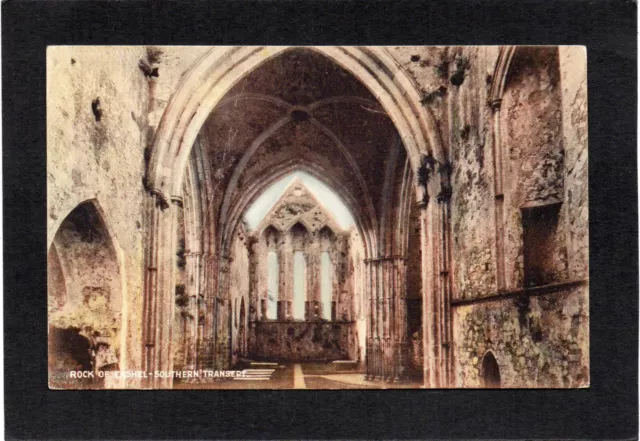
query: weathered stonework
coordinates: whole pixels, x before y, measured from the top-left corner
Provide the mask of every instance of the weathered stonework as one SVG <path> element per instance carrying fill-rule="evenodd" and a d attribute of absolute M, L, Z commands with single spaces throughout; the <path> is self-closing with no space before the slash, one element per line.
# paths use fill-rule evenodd
<path fill-rule="evenodd" d="M 343 360 L 355 359 L 357 344 L 355 336 L 353 323 L 335 322 L 331 323 L 317 322 L 276 322 L 257 322 L 255 327 L 256 343 L 251 354 L 254 359 L 287 361 L 291 362 Z"/>
<path fill-rule="evenodd" d="M 565 197 L 568 223 L 567 230 L 568 237 L 567 246 L 567 254 L 569 258 L 569 278 L 574 279 L 588 278 L 589 274 L 588 198 L 588 139 L 586 59 L 585 49 L 580 47 L 564 47 L 559 49 L 562 92 L 563 138 L 565 148 Z"/>
<path fill-rule="evenodd" d="M 522 252 L 523 223 L 521 209 L 525 207 L 532 207 L 561 202 L 564 198 L 564 163 L 565 149 L 562 142 L 562 126 L 560 82 L 557 49 L 550 48 L 543 50 L 522 48 L 518 50 L 512 63 L 512 73 L 507 79 L 501 110 L 504 131 L 502 135 L 505 164 L 505 221 L 506 269 L 507 287 L 516 288 L 525 285 L 524 260 Z M 564 240 L 560 239 L 554 246 L 555 271 L 548 277 L 550 282 L 566 279 L 566 246 Z M 565 237 L 565 210 L 561 208 L 557 238 Z"/>
<path fill-rule="evenodd" d="M 296 361 L 346 359 L 361 361 L 369 380 L 402 381 L 413 375 L 427 387 L 582 387 L 589 384 L 587 83 L 585 50 L 578 47 L 501 47 L 279 48 L 191 47 L 49 47 L 47 54 L 47 215 L 51 367 L 63 369 L 74 363 L 84 367 L 127 370 L 227 369 L 253 358 Z M 295 171 L 304 171 L 325 183 L 345 202 L 356 224 L 343 232 L 319 202 L 295 182 L 255 231 L 248 231 L 242 220 L 247 208 L 273 183 Z M 307 298 L 304 319 L 292 320 L 294 252 L 305 253 Z M 111 384 L 57 383 L 57 387 L 171 387 L 173 381 L 133 379 Z M 332 268 L 331 307 L 323 309 L 320 284 L 321 255 L 328 252 Z M 278 262 L 277 297 L 268 292 L 267 260 L 273 252 Z M 94 356 L 79 356 L 93 347 Z"/>
<path fill-rule="evenodd" d="M 354 325 L 357 299 L 349 289 L 353 287 L 354 269 L 350 267 L 348 258 L 354 234 L 342 230 L 327 210 L 311 193 L 300 179 L 294 179 L 253 232 L 250 264 L 254 276 L 251 291 L 251 306 L 256 311 L 251 328 L 249 355 L 263 359 L 271 357 L 291 361 L 357 358 L 360 353 Z M 302 253 L 306 268 L 304 274 L 305 281 L 304 318 L 305 324 L 299 323 L 295 317 L 296 302 L 304 301 L 294 296 L 294 253 Z M 327 253 L 330 262 L 331 298 L 323 300 L 321 290 L 320 260 L 323 253 Z M 271 292 L 269 274 L 275 275 L 274 268 L 269 268 L 268 257 L 271 252 L 275 255 L 278 281 L 276 292 Z M 331 326 L 311 322 L 330 321 Z M 274 316 L 268 313 L 276 310 L 278 315 Z"/>
<path fill-rule="evenodd" d="M 490 104 L 480 108 L 487 120 L 494 119 L 499 132 L 487 130 L 486 150 L 484 168 L 478 158 L 461 161 L 466 152 L 464 139 L 453 137 L 454 190 L 452 207 L 456 288 L 453 319 L 456 386 L 482 387 L 486 382 L 483 364 L 488 353 L 498 362 L 500 387 L 582 387 L 589 384 L 588 319 L 588 303 L 587 272 L 571 272 L 572 262 L 577 261 L 576 267 L 584 265 L 585 255 L 567 249 L 572 243 L 577 248 L 588 249 L 585 242 L 577 245 L 576 237 L 587 238 L 587 210 L 578 208 L 568 197 L 568 188 L 578 188 L 586 196 L 586 168 L 577 174 L 565 158 L 586 158 L 586 111 L 583 99 L 578 98 L 579 104 L 566 102 L 569 89 L 574 99 L 584 90 L 586 60 L 580 48 L 516 48 L 508 72 L 504 79 L 504 96 L 483 98 Z M 475 174 L 491 185 L 483 189 L 469 186 Z M 504 286 L 498 288 L 500 253 L 504 262 Z M 474 213 L 485 213 L 482 220 L 468 212 L 470 197 L 476 200 Z M 528 247 L 537 246 L 535 257 L 527 257 Z M 466 229 L 472 234 L 465 241 L 460 233 Z M 527 258 L 539 268 L 527 269 Z M 564 54 L 566 64 L 562 69 L 559 54 Z M 570 112 L 583 117 L 567 119 Z M 577 224 L 579 232 L 569 233 Z M 501 211 L 492 211 L 495 203 Z M 479 302 L 485 296 L 493 299 Z M 493 156 L 494 167 L 489 166 Z"/>
<path fill-rule="evenodd" d="M 145 232 L 143 208 L 144 189 L 142 185 L 147 129 L 148 87 L 147 80 L 137 66 L 145 51 L 142 47 L 104 48 L 99 51 L 86 47 L 49 47 L 47 53 L 47 214 L 48 245 L 50 245 L 64 220 L 79 204 L 91 200 L 96 201 L 109 231 L 109 240 L 114 243 L 120 264 L 120 288 L 122 304 L 113 306 L 123 312 L 123 322 L 118 332 L 123 335 L 119 367 L 124 370 L 140 368 L 142 343 L 143 265 Z M 140 383 L 133 380 L 127 385 L 134 386 Z"/>
<path fill-rule="evenodd" d="M 457 385 L 469 387 L 483 387 L 481 365 L 486 352 L 491 351 L 497 360 L 500 368 L 501 386 L 514 388 L 527 387 L 575 388 L 589 385 L 588 305 L 585 301 L 586 286 L 581 286 L 533 297 L 522 297 L 471 306 L 461 306 L 455 309 L 454 323 L 456 347 Z"/>

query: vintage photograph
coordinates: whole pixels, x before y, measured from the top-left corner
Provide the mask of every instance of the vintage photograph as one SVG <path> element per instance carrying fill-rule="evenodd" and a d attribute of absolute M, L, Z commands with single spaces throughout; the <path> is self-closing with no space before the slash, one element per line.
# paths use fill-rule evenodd
<path fill-rule="evenodd" d="M 48 376 L 50 389 L 321 389 L 582 388 L 590 386 L 587 51 L 581 46 L 49 46 L 46 53 L 48 354 Z"/>

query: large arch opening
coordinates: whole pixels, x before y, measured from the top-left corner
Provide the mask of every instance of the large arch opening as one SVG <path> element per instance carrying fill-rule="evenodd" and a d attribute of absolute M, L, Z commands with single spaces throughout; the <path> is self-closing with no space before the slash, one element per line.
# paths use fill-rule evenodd
<path fill-rule="evenodd" d="M 408 265 L 422 266 L 410 273 L 424 278 L 418 293 L 433 291 L 434 277 L 425 274 L 424 262 L 439 252 L 420 254 L 423 260 L 407 258 L 407 247 L 412 197 L 415 201 L 421 230 L 427 227 L 427 217 L 436 215 L 435 208 L 426 209 L 430 193 L 438 194 L 442 180 L 428 179 L 447 160 L 431 114 L 419 105 L 419 96 L 409 78 L 381 50 L 360 48 L 272 48 L 260 60 L 252 48 L 239 48 L 228 51 L 213 50 L 218 60 L 204 58 L 184 80 L 157 133 L 147 181 L 160 206 L 169 201 L 170 211 L 151 210 L 159 224 L 176 222 L 177 214 L 170 201 L 181 205 L 188 186 L 199 192 L 201 220 L 201 259 L 212 263 L 199 270 L 204 308 L 202 328 L 198 330 L 199 360 L 210 360 L 216 368 L 230 365 L 224 355 L 233 341 L 224 319 L 238 295 L 232 281 L 239 265 L 256 255 L 254 248 L 263 236 L 246 238 L 248 224 L 242 217 L 248 206 L 260 196 L 265 184 L 299 168 L 331 183 L 354 214 L 355 226 L 350 236 L 334 237 L 334 248 L 327 251 L 333 271 L 330 279 L 332 294 L 330 313 L 322 281 L 322 244 L 305 242 L 303 250 L 306 286 L 305 319 L 319 322 L 330 319 L 361 322 L 354 330 L 340 334 L 341 343 L 333 334 L 325 348 L 339 348 L 340 356 L 363 360 L 368 379 L 391 381 L 405 380 L 409 371 L 406 280 Z M 295 272 L 296 258 L 292 252 L 299 241 L 288 228 L 273 222 L 282 237 L 275 253 L 278 264 L 277 322 L 293 318 L 298 303 L 294 302 L 295 281 L 286 274 Z M 248 321 L 255 322 L 268 317 L 268 297 L 253 296 L 254 285 L 250 286 Z M 150 259 L 163 261 L 163 256 L 175 254 L 175 238 L 157 241 L 158 251 L 150 251 Z M 159 272 L 148 285 L 151 293 L 171 292 L 161 285 L 176 278 L 173 274 Z M 251 283 L 263 277 L 274 281 L 267 268 L 249 271 Z M 163 363 L 162 351 L 147 352 L 149 365 Z M 218 71 L 217 66 L 223 59 L 235 64 L 231 70 Z M 312 220 L 301 224 L 312 235 L 319 227 Z M 250 332 L 248 339 L 249 354 L 258 337 Z M 305 209 L 304 204 L 291 210 L 296 215 Z M 204 249 L 210 239 L 209 257 Z M 197 177 L 199 184 L 195 187 L 191 177 Z M 440 353 L 432 360 L 445 360 Z M 236 244 L 242 235 L 244 247 Z M 164 310 L 148 309 L 162 315 Z M 295 337 L 296 330 L 286 330 Z M 243 62 L 235 57 L 244 54 Z"/>
<path fill-rule="evenodd" d="M 121 310 L 122 306 L 122 274 L 115 244 L 96 201 L 92 200 L 79 205 L 66 216 L 55 235 L 48 254 L 49 371 L 51 388 L 102 388 L 117 387 L 119 382 L 103 378 L 98 373 L 102 370 L 118 370 L 123 349 L 121 344 L 122 328 Z M 93 377 L 82 378 L 69 376 L 71 371 L 93 372 Z"/>

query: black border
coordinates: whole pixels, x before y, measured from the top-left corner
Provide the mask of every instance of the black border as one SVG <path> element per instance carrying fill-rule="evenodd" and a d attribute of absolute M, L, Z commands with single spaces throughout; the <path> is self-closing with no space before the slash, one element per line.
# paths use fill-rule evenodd
<path fill-rule="evenodd" d="M 3 95 L 5 404 L 6 438 L 54 439 L 323 438 L 556 438 L 603 439 L 638 438 L 637 368 L 638 362 L 638 218 L 636 166 L 637 55 L 636 28 L 637 6 L 631 2 L 577 1 L 495 2 L 277 2 L 22 2 L 14 0 L 2 3 L 2 73 Z M 452 391 L 403 390 L 391 391 L 51 391 L 47 389 L 46 346 L 46 199 L 45 46 L 55 44 L 444 44 L 579 44 L 588 46 L 591 279 L 591 388 L 582 390 Z"/>

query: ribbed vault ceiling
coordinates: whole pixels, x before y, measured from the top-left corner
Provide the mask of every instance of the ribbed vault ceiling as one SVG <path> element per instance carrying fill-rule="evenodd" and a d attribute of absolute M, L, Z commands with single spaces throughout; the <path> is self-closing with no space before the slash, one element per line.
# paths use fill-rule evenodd
<path fill-rule="evenodd" d="M 332 178 L 340 180 L 340 186 L 347 189 L 355 200 L 361 201 L 363 207 L 372 206 L 379 213 L 385 173 L 385 163 L 392 145 L 398 142 L 399 136 L 393 124 L 370 91 L 348 72 L 324 56 L 308 49 L 293 49 L 267 61 L 236 84 L 209 116 L 199 135 L 201 149 L 206 149 L 211 168 L 212 187 L 215 191 L 216 211 L 222 224 L 234 209 L 248 185 L 266 178 L 285 163 L 295 161 L 313 164 L 320 169 L 330 170 Z M 402 158 L 404 162 L 404 149 L 400 149 Z"/>

